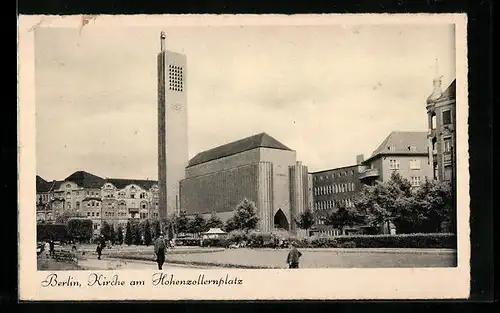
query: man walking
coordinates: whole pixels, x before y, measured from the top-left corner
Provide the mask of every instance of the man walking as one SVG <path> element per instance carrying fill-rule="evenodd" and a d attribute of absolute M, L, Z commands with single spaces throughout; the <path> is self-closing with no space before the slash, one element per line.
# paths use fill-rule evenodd
<path fill-rule="evenodd" d="M 288 254 L 287 258 L 287 262 L 289 266 L 290 269 L 294 268 L 299 268 L 299 259 L 302 255 L 302 253 L 298 251 L 298 250 L 296 247 L 296 243 L 294 242 L 292 242 L 290 246 L 292 248 L 291 249 Z"/>
<path fill-rule="evenodd" d="M 165 241 L 162 233 L 161 232 L 159 238 L 156 239 L 154 245 L 154 251 L 156 255 L 156 261 L 158 265 L 158 269 L 161 270 L 163 265 L 165 261 L 166 246 Z"/>
<path fill-rule="evenodd" d="M 50 257 L 53 258 L 55 257 L 55 244 L 53 240 L 51 238 L 49 242 L 50 252 Z"/>
<path fill-rule="evenodd" d="M 98 239 L 98 243 L 96 251 L 97 251 L 99 261 L 101 259 L 102 251 L 105 248 L 106 244 L 104 236 L 101 234 Z"/>

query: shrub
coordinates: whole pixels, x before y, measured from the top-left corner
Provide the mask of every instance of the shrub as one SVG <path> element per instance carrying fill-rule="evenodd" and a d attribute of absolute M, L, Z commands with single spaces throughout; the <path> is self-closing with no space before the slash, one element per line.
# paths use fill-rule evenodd
<path fill-rule="evenodd" d="M 312 237 L 310 241 L 310 247 L 317 248 L 322 248 L 326 247 L 333 248 L 407 248 L 456 248 L 456 235 L 452 234 L 437 233 L 435 234 L 409 234 L 387 235 L 358 235 L 331 237 Z"/>
<path fill-rule="evenodd" d="M 346 241 L 345 243 L 344 241 L 341 245 L 342 248 L 356 248 L 356 243 L 353 241 Z"/>
<path fill-rule="evenodd" d="M 231 243 L 241 243 L 242 241 L 246 241 L 250 238 L 248 238 L 248 234 L 241 230 L 232 230 L 228 235 L 227 240 Z"/>
<path fill-rule="evenodd" d="M 228 240 L 224 238 L 211 238 L 207 239 L 204 239 L 202 242 L 202 246 L 205 247 L 219 247 L 228 248 L 230 244 Z"/>
<path fill-rule="evenodd" d="M 240 232 L 232 232 L 227 239 L 228 244 L 238 243 L 242 241 L 247 240 L 250 247 L 255 248 L 287 248 L 289 243 L 295 241 L 297 248 L 445 248 L 456 249 L 456 234 L 437 233 L 433 234 L 409 234 L 387 235 L 352 235 L 338 236 L 334 237 L 321 235 L 304 238 L 298 238 L 282 233 L 276 233 L 254 232 L 247 234 Z"/>
<path fill-rule="evenodd" d="M 174 242 L 179 246 L 199 246 L 200 244 L 200 239 L 192 238 L 179 238 Z"/>

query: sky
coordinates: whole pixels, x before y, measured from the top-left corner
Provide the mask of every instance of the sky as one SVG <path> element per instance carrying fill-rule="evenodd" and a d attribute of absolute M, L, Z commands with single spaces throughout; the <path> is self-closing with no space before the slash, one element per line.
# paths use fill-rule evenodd
<path fill-rule="evenodd" d="M 455 77 L 455 39 L 453 25 L 414 25 L 240 26 L 204 26 L 153 28 L 93 28 L 87 25 L 81 32 L 76 28 L 36 28 L 35 33 L 35 74 L 37 174 L 47 180 L 62 179 L 80 169 L 103 177 L 147 179 L 157 179 L 157 78 L 156 55 L 159 50 L 159 34 L 162 29 L 167 33 L 167 49 L 185 54 L 187 58 L 187 83 L 188 143 L 190 158 L 202 151 L 264 131 L 297 152 L 297 158 L 312 171 L 316 171 L 355 164 L 357 154 L 370 155 L 391 131 L 427 131 L 426 99 L 432 91 L 432 81 L 436 74 L 436 58 L 443 91 Z"/>

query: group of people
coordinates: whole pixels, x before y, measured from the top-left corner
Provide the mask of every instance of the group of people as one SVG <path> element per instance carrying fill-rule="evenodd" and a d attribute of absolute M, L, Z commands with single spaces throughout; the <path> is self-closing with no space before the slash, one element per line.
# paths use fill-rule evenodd
<path fill-rule="evenodd" d="M 44 253 L 45 257 L 50 258 L 54 258 L 55 254 L 55 244 L 54 240 L 50 239 L 48 240 L 46 240 L 43 245 L 40 252 L 43 253 Z"/>

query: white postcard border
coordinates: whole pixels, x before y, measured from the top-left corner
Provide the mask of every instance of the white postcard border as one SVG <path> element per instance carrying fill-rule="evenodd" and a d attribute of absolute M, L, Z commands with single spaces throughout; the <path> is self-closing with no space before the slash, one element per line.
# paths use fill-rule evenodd
<path fill-rule="evenodd" d="M 457 268 L 365 269 L 304 269 L 295 271 L 281 270 L 246 270 L 224 269 L 205 270 L 195 269 L 169 269 L 164 272 L 178 279 L 198 279 L 199 275 L 204 275 L 204 279 L 235 278 L 243 284 L 176 286 L 152 286 L 151 279 L 155 271 L 97 271 L 110 278 L 116 273 L 123 281 L 145 280 L 145 286 L 99 287 L 85 287 L 90 271 L 71 271 L 57 272 L 66 277 L 70 276 L 83 282 L 83 287 L 41 287 L 41 282 L 50 272 L 36 270 L 36 230 L 35 181 L 36 170 L 35 131 L 34 38 L 33 29 L 37 27 L 81 27 L 82 16 L 19 16 L 18 92 L 19 192 L 18 198 L 19 296 L 21 300 L 193 300 L 312 299 L 432 299 L 467 298 L 469 294 L 469 261 L 470 257 L 468 145 L 468 128 L 466 14 L 362 14 L 358 15 L 344 14 L 324 14 L 319 15 L 223 15 L 115 16 L 103 15 L 91 20 L 85 27 L 159 27 L 200 25 L 213 26 L 238 25 L 317 25 L 340 24 L 455 24 L 456 39 L 457 127 L 457 192 L 458 264 Z"/>

